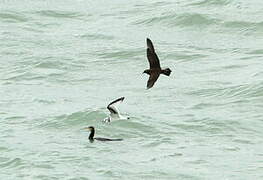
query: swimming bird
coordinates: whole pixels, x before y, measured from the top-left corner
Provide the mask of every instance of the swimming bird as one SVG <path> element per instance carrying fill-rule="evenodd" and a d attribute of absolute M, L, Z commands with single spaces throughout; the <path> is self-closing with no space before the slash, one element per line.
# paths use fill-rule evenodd
<path fill-rule="evenodd" d="M 111 102 L 107 107 L 107 108 L 110 112 L 110 113 L 109 117 L 105 118 L 104 120 L 105 122 L 109 122 L 113 120 L 114 119 L 129 119 L 129 117 L 126 117 L 122 116 L 116 106 L 117 104 L 118 103 L 123 102 L 123 101 L 125 97 L 120 97 L 122 98 L 119 98 Z"/>
<path fill-rule="evenodd" d="M 169 76 L 171 72 L 172 71 L 168 68 L 164 69 L 161 69 L 159 59 L 155 51 L 152 41 L 148 38 L 146 39 L 147 43 L 147 58 L 149 62 L 150 66 L 150 69 L 145 70 L 143 73 L 150 75 L 150 76 L 147 83 L 147 89 L 151 88 L 157 80 L 160 75 L 161 74 L 165 74 L 163 75 Z"/>
<path fill-rule="evenodd" d="M 102 141 L 121 141 L 124 139 L 116 139 L 102 138 L 98 137 L 94 138 L 95 132 L 95 128 L 92 126 L 88 126 L 90 127 L 84 128 L 90 131 L 89 139 L 91 143 L 92 142 L 95 140 Z"/>

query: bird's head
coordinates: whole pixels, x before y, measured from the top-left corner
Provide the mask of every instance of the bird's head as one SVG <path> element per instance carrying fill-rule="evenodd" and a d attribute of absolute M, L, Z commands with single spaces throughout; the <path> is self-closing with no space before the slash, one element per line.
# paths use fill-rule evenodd
<path fill-rule="evenodd" d="M 83 128 L 89 131 L 94 131 L 94 127 L 92 126 L 90 126 L 88 127 Z"/>
<path fill-rule="evenodd" d="M 145 69 L 143 73 L 145 73 L 149 75 L 150 75 L 150 70 L 148 68 L 146 71 Z"/>

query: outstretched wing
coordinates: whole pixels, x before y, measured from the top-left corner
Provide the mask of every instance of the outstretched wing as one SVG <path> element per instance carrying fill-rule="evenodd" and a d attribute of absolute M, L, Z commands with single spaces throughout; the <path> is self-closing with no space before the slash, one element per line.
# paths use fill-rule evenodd
<path fill-rule="evenodd" d="M 147 40 L 147 58 L 149 62 L 150 66 L 150 69 L 155 68 L 161 69 L 158 56 L 157 55 L 155 52 L 155 50 L 151 40 L 148 37 Z"/>
<path fill-rule="evenodd" d="M 118 110 L 114 105 L 118 103 L 118 102 L 122 102 L 124 99 L 124 97 L 120 97 L 122 98 L 119 98 L 111 102 L 107 107 L 107 108 L 111 113 L 115 114 L 119 114 L 119 111 Z"/>
<path fill-rule="evenodd" d="M 160 74 L 158 73 L 152 73 L 152 75 L 151 73 L 147 83 L 147 89 L 151 88 L 151 86 L 152 88 L 154 84 L 158 78 Z"/>

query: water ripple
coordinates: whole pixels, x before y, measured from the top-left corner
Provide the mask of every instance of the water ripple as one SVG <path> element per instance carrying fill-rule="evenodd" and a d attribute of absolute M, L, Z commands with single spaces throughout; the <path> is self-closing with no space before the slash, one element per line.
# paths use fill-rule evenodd
<path fill-rule="evenodd" d="M 175 26 L 180 27 L 186 27 L 195 26 L 197 27 L 206 26 L 219 23 L 221 21 L 220 20 L 213 18 L 208 15 L 204 14 L 192 13 L 185 13 L 181 14 L 173 13 L 172 14 L 168 14 L 160 16 L 158 16 L 142 20 L 136 22 L 133 24 L 142 25 L 147 25 L 151 26 L 157 24 L 167 25 L 167 26 L 171 27 Z"/>
<path fill-rule="evenodd" d="M 104 112 L 100 111 L 79 111 L 81 112 L 77 112 L 70 114 L 66 114 L 55 117 L 51 117 L 44 121 L 45 122 L 38 121 L 41 122 L 38 127 L 52 128 L 56 128 L 54 129 L 60 128 L 64 129 L 65 128 L 71 128 L 75 126 L 78 128 L 87 126 L 87 125 L 91 124 L 95 124 L 96 120 L 98 122 L 102 122 L 102 121 L 106 116 Z"/>
<path fill-rule="evenodd" d="M 0 21 L 8 22 L 11 23 L 15 23 L 24 22 L 28 21 L 28 19 L 24 14 L 16 12 L 10 11 L 2 11 L 4 12 L 0 12 Z"/>
<path fill-rule="evenodd" d="M 20 158 L 15 158 L 13 159 L 8 159 L 7 162 L 1 162 L 0 165 L 1 168 L 13 168 L 18 167 L 24 164 L 22 159 Z"/>
<path fill-rule="evenodd" d="M 231 3 L 231 0 L 201 0 L 201 1 L 189 4 L 191 6 L 213 6 L 211 5 L 216 6 L 223 6 L 227 5 Z"/>
<path fill-rule="evenodd" d="M 75 19 L 79 19 L 83 17 L 85 15 L 78 12 L 68 11 L 60 11 L 46 10 L 42 10 L 40 11 L 36 11 L 35 14 L 38 14 L 42 16 L 54 18 L 61 18 L 68 19 L 66 18 Z"/>
<path fill-rule="evenodd" d="M 262 31 L 263 29 L 263 23 L 262 21 L 258 22 L 242 21 L 227 21 L 223 23 L 223 27 L 234 29 L 238 29 L 239 31 L 243 29 L 243 30 L 258 31 Z"/>
<path fill-rule="evenodd" d="M 232 86 L 217 88 L 213 88 L 203 89 L 191 92 L 190 94 L 194 94 L 199 96 L 210 97 L 208 96 L 221 97 L 233 98 L 236 97 L 248 98 L 257 97 L 262 97 L 263 95 L 263 83 L 260 82 L 256 84 L 247 84 Z"/>

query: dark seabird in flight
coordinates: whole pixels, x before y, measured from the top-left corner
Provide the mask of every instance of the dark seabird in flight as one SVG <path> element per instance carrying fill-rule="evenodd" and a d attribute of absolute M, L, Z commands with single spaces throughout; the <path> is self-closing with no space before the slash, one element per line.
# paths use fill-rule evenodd
<path fill-rule="evenodd" d="M 149 62 L 150 66 L 150 69 L 145 70 L 143 73 L 150 75 L 150 76 L 147 83 L 147 89 L 151 88 L 157 80 L 160 75 L 161 74 L 165 74 L 163 75 L 169 76 L 171 72 L 172 71 L 168 68 L 164 69 L 161 69 L 159 59 L 155 51 L 152 41 L 148 38 L 147 39 L 147 58 Z"/>
<path fill-rule="evenodd" d="M 110 113 L 109 117 L 105 118 L 104 120 L 105 122 L 109 122 L 113 120 L 114 118 L 114 120 L 121 119 L 129 119 L 129 117 L 122 116 L 116 106 L 119 103 L 123 102 L 124 98 L 125 97 L 120 97 L 122 98 L 119 98 L 111 102 L 107 107 L 107 108 L 110 112 Z"/>
<path fill-rule="evenodd" d="M 116 139 L 102 138 L 98 137 L 94 138 L 95 132 L 95 128 L 92 126 L 88 126 L 90 127 L 84 128 L 90 131 L 89 139 L 91 143 L 92 142 L 95 140 L 102 141 L 121 141 L 124 139 Z"/>

